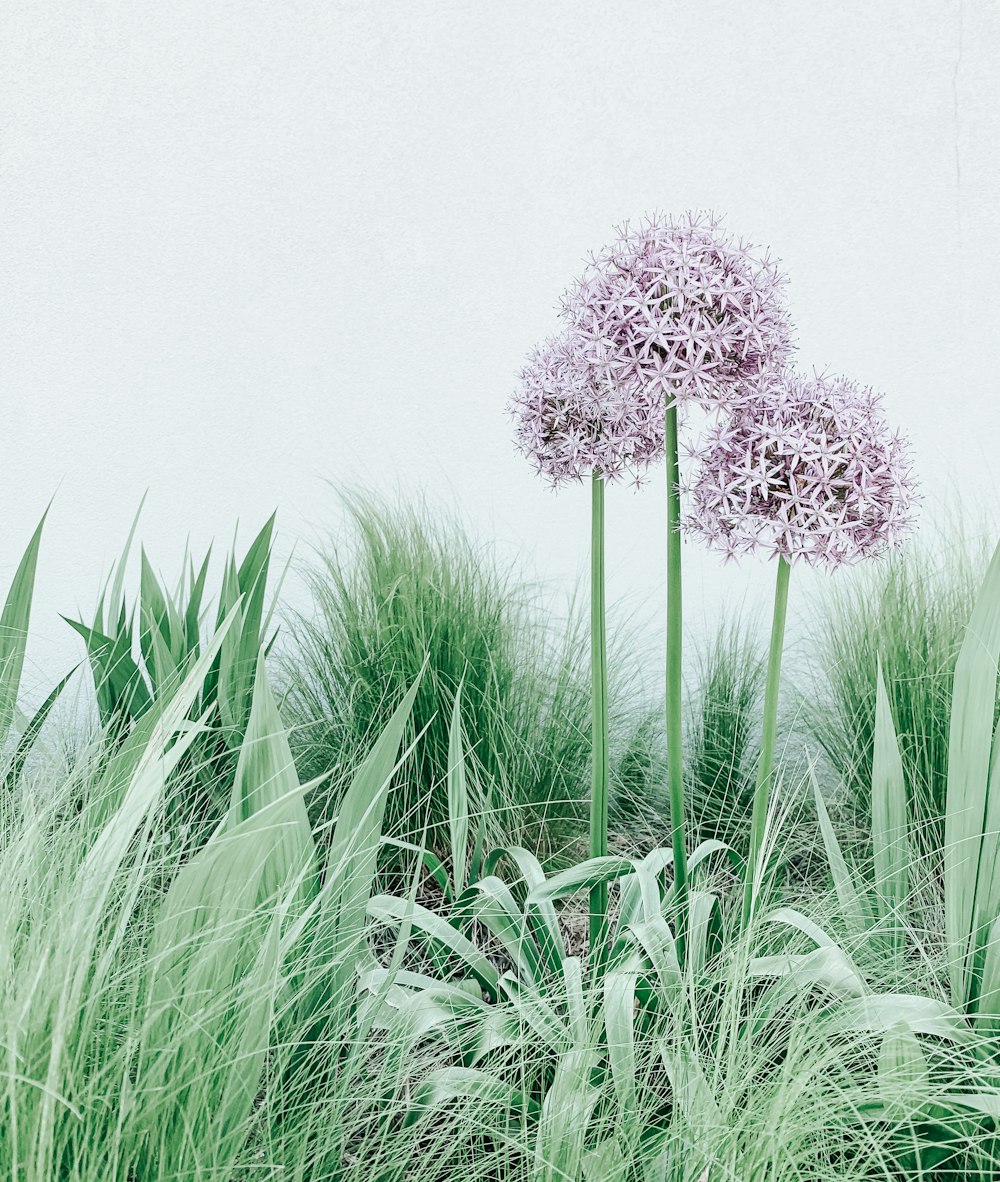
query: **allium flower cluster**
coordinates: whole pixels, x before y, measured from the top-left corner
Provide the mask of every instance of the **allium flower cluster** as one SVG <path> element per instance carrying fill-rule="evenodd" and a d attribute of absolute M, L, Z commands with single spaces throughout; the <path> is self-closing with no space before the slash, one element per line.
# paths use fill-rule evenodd
<path fill-rule="evenodd" d="M 692 452 L 698 466 L 688 490 L 693 508 L 684 527 L 730 557 L 760 551 L 833 569 L 896 547 L 913 514 L 915 496 L 907 442 L 887 427 L 880 396 L 844 379 L 790 374 L 786 371 L 763 374 L 710 430 L 701 446 Z"/>
<path fill-rule="evenodd" d="M 635 228 L 623 227 L 618 240 L 593 259 L 580 281 L 564 296 L 563 314 L 581 336 L 585 356 L 603 382 L 612 386 L 641 387 L 669 403 L 695 400 L 705 404 L 726 403 L 738 390 L 740 384 L 767 369 L 783 365 L 790 352 L 790 321 L 783 302 L 784 277 L 773 263 L 724 231 L 715 215 L 690 214 L 680 220 L 652 217 Z"/>
<path fill-rule="evenodd" d="M 518 449 L 530 460 L 537 471 L 556 486 L 598 471 L 610 482 L 629 476 L 639 484 L 643 468 L 664 454 L 664 427 L 662 409 L 654 393 L 635 387 L 609 386 L 598 382 L 582 355 L 579 339 L 572 333 L 566 333 L 536 348 L 521 373 L 520 387 L 508 406 L 516 421 L 515 438 Z"/>

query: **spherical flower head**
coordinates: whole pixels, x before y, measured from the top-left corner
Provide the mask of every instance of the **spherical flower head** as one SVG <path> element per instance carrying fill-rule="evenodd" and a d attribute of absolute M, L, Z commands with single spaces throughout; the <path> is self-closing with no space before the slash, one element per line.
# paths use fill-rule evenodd
<path fill-rule="evenodd" d="M 758 551 L 833 569 L 895 548 L 911 521 L 916 501 L 907 441 L 887 426 L 880 396 L 845 379 L 769 372 L 757 379 L 708 432 L 701 446 L 693 450 L 696 468 L 687 490 L 692 508 L 683 526 L 731 558 Z"/>
<path fill-rule="evenodd" d="M 586 358 L 606 384 L 640 385 L 656 393 L 662 404 L 692 400 L 711 406 L 729 401 L 743 382 L 784 363 L 791 352 L 791 324 L 783 302 L 784 277 L 774 263 L 724 231 L 718 218 L 711 214 L 689 214 L 680 220 L 652 216 L 636 228 L 622 227 L 617 240 L 596 257 L 563 301 L 563 315 L 582 337 Z"/>
<path fill-rule="evenodd" d="M 598 471 L 610 482 L 629 476 L 638 484 L 644 469 L 664 453 L 664 423 L 656 399 L 644 390 L 601 384 L 582 355 L 579 338 L 571 332 L 545 342 L 533 352 L 521 373 L 519 389 L 508 406 L 514 418 L 516 446 L 554 487 Z"/>

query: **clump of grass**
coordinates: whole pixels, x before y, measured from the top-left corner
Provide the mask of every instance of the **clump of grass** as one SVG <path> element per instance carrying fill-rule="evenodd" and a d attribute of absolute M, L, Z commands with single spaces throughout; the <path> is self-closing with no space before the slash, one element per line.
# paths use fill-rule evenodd
<path fill-rule="evenodd" d="M 587 633 L 574 603 L 564 627 L 555 630 L 539 606 L 538 595 L 488 549 L 474 542 L 455 518 L 433 512 L 423 503 L 405 504 L 354 492 L 343 497 L 348 530 L 318 555 L 306 576 L 313 600 L 311 610 L 291 617 L 285 656 L 285 712 L 294 729 L 297 763 L 306 779 L 330 773 L 327 795 L 315 803 L 322 814 L 333 809 L 346 772 L 428 656 L 428 665 L 414 706 L 412 730 L 424 734 L 390 802 L 387 829 L 399 836 L 416 840 L 427 826 L 433 844 L 445 819 L 449 722 L 457 689 L 462 686 L 462 715 L 482 808 L 488 798 L 491 818 L 499 833 L 554 852 L 581 833 L 589 781 L 591 713 Z M 630 743 L 635 698 L 626 692 L 624 705 L 613 706 L 613 730 Z"/>
<path fill-rule="evenodd" d="M 927 544 L 913 546 L 848 578 L 832 581 L 816 615 L 819 622 L 813 637 L 814 658 L 823 680 L 817 691 L 803 703 L 802 718 L 809 732 L 826 753 L 845 789 L 845 806 L 862 827 L 866 826 L 874 739 L 877 666 L 880 658 L 908 784 L 915 838 L 923 852 L 939 849 L 943 834 L 952 685 L 955 664 L 988 556 L 984 546 L 957 532 L 941 532 Z"/>

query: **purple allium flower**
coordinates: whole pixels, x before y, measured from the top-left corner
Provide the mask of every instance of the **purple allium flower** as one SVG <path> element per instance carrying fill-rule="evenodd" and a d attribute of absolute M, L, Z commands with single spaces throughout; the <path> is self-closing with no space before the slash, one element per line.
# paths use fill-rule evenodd
<path fill-rule="evenodd" d="M 844 379 L 769 371 L 748 385 L 692 453 L 698 465 L 687 491 L 693 507 L 683 526 L 730 557 L 761 551 L 793 560 L 798 559 L 832 569 L 895 547 L 911 520 L 915 502 L 908 443 L 885 423 L 881 396 Z"/>
<path fill-rule="evenodd" d="M 711 405 L 729 400 L 741 382 L 784 363 L 791 351 L 790 322 L 781 296 L 785 278 L 767 257 L 757 255 L 754 248 L 730 237 L 713 214 L 689 214 L 678 221 L 652 216 L 637 228 L 621 227 L 618 240 L 593 259 L 582 277 L 563 299 L 563 314 L 582 337 L 585 356 L 602 380 L 610 385 L 639 386 L 670 402 L 692 399 Z"/>
<path fill-rule="evenodd" d="M 572 333 L 564 333 L 535 349 L 521 373 L 521 387 L 508 406 L 516 421 L 516 446 L 554 486 L 598 471 L 610 482 L 629 475 L 639 484 L 642 470 L 664 453 L 664 428 L 662 412 L 654 395 L 639 388 L 610 387 L 600 384 L 582 356 L 579 339 Z"/>

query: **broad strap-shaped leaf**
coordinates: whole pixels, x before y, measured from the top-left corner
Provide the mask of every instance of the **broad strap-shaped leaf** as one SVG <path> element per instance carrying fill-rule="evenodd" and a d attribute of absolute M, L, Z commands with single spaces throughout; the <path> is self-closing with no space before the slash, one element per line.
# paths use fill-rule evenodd
<path fill-rule="evenodd" d="M 440 889 L 445 900 L 449 902 L 453 901 L 450 876 L 447 867 L 437 855 L 415 843 L 383 835 L 382 842 L 384 846 L 409 852 L 422 863 L 426 871 L 433 879 Z"/>
<path fill-rule="evenodd" d="M 688 896 L 689 917 L 688 922 L 686 961 L 693 972 L 700 973 L 705 970 L 717 945 L 721 930 L 721 910 L 718 897 L 714 893 L 701 891 L 691 891 Z"/>
<path fill-rule="evenodd" d="M 542 961 L 534 941 L 527 917 L 521 910 L 506 883 L 496 875 L 488 875 L 471 886 L 463 899 L 463 911 L 467 910 L 471 916 L 483 923 L 500 942 L 519 972 L 531 980 L 540 980 Z"/>
<path fill-rule="evenodd" d="M 525 1112 L 533 1116 L 538 1110 L 538 1103 L 494 1074 L 480 1069 L 464 1067 L 446 1067 L 429 1072 L 412 1089 L 409 1110 L 405 1121 L 407 1125 L 426 1119 L 442 1108 L 457 1101 L 471 1102 L 478 1110 L 481 1106 L 506 1108 L 518 1113 Z"/>
<path fill-rule="evenodd" d="M 763 922 L 786 926 L 798 931 L 805 935 L 819 947 L 838 947 L 836 940 L 818 924 L 800 911 L 790 907 L 779 907 L 768 913 L 763 918 Z"/>
<path fill-rule="evenodd" d="M 618 1106 L 627 1120 L 635 1111 L 636 1085 L 635 1015 L 638 979 L 644 968 L 643 957 L 635 951 L 627 960 L 606 972 L 602 985 L 603 995 L 603 1016 L 609 1065 Z"/>
<path fill-rule="evenodd" d="M 834 1035 L 842 1032 L 883 1034 L 899 1025 L 903 1025 L 915 1033 L 924 1034 L 958 1044 L 973 1045 L 974 1033 L 954 1008 L 934 999 L 911 994 L 867 994 L 862 996 L 846 999 L 824 1012 L 822 1025 Z"/>
<path fill-rule="evenodd" d="M 369 917 L 380 923 L 396 926 L 405 922 L 411 924 L 415 935 L 429 944 L 431 949 L 444 954 L 444 959 L 456 957 L 465 967 L 494 998 L 498 992 L 499 973 L 490 960 L 464 935 L 444 918 L 419 904 L 395 896 L 377 895 L 367 900 L 366 910 Z"/>
<path fill-rule="evenodd" d="M 989 1117 L 995 1122 L 1000 1121 L 1000 1090 L 995 1092 L 963 1093 L 939 1093 L 932 1097 L 931 1104 L 949 1109 L 955 1109 L 960 1112 L 967 1111 Z"/>
<path fill-rule="evenodd" d="M 996 863 L 1000 853 L 1000 772 L 994 782 L 990 758 L 994 743 L 994 721 L 1000 653 L 1000 546 L 991 561 L 962 644 L 954 676 L 949 744 L 948 781 L 944 842 L 945 930 L 951 950 L 951 997 L 956 1006 L 974 1008 L 979 989 L 986 932 L 1000 913 Z"/>
<path fill-rule="evenodd" d="M 521 846 L 506 846 L 493 851 L 483 862 L 483 871 L 485 875 L 493 874 L 504 860 L 508 861 L 516 867 L 530 902 L 525 902 L 525 910 L 530 928 L 550 970 L 554 972 L 560 971 L 566 952 L 557 913 L 554 905 L 550 899 L 533 897 L 531 893 L 545 886 L 546 877 L 540 862 L 534 854 Z"/>
<path fill-rule="evenodd" d="M 432 982 L 416 990 L 390 982 L 387 990 L 383 984 L 380 997 L 371 998 L 372 1010 L 367 1014 L 372 1026 L 387 1032 L 383 1069 L 388 1073 L 408 1074 L 411 1070 L 418 1042 L 433 1039 L 435 1046 L 447 1043 L 453 1055 L 471 1067 L 484 1053 L 484 1035 L 490 1049 L 517 1047 L 520 1043 L 519 1032 L 509 1012 L 483 1000 L 482 992 L 474 982 L 452 983 Z M 507 1019 L 505 1030 L 501 1030 L 496 1020 L 499 1016 Z M 370 978 L 365 974 L 363 988 L 368 988 Z"/>
<path fill-rule="evenodd" d="M 525 1029 L 531 1042 L 559 1056 L 573 1045 L 572 1023 L 566 1015 L 567 999 L 564 992 L 553 990 L 551 996 L 544 994 L 537 984 L 511 972 L 505 972 L 499 979 L 500 995 L 510 1002 L 519 1022 Z M 567 958 L 567 962 L 576 958 Z"/>
<path fill-rule="evenodd" d="M 582 1174 L 583 1182 L 628 1182 L 631 1175 L 628 1162 L 617 1140 L 613 1137 L 607 1137 L 594 1147 L 585 1151 L 582 1162 Z"/>
<path fill-rule="evenodd" d="M 630 924 L 625 935 L 641 952 L 652 973 L 651 983 L 661 1004 L 667 1006 L 683 987 L 683 975 L 681 971 L 674 934 L 666 920 L 661 914 L 648 920 Z"/>
<path fill-rule="evenodd" d="M 688 871 L 692 874 L 717 854 L 723 854 L 732 861 L 733 850 L 727 843 L 717 839 L 708 839 L 699 843 L 697 847 L 692 852 L 688 862 Z M 741 859 L 739 864 L 743 864 Z"/>
<path fill-rule="evenodd" d="M 849 955 L 840 946 L 820 946 L 805 953 L 778 954 L 753 958 L 747 970 L 751 977 L 777 978 L 793 986 L 797 993 L 807 993 L 816 987 L 833 995 L 860 996 L 866 992 L 866 985 Z"/>
<path fill-rule="evenodd" d="M 800 932 L 815 944 L 816 948 L 802 954 L 792 953 L 756 958 L 751 962 L 751 973 L 756 976 L 770 976 L 783 978 L 801 987 L 819 986 L 835 993 L 858 995 L 868 993 L 863 974 L 850 956 L 822 927 L 794 908 L 781 907 L 763 916 L 763 922 L 776 924 Z"/>
<path fill-rule="evenodd" d="M 544 1099 L 538 1126 L 533 1179 L 537 1182 L 561 1182 L 582 1177 L 583 1160 L 589 1126 L 599 1095 L 590 1078 L 597 1061 L 596 1053 L 585 1045 L 565 1052 L 557 1064 L 553 1079 Z"/>
<path fill-rule="evenodd" d="M 674 1044 L 663 1040 L 660 1045 L 660 1052 L 671 1086 L 674 1101 L 687 1128 L 687 1138 L 697 1158 L 687 1164 L 690 1170 L 689 1177 L 693 1177 L 695 1168 L 700 1168 L 706 1159 L 711 1160 L 719 1138 L 725 1135 L 727 1124 L 715 1092 L 703 1069 L 694 1046 L 684 1040 Z"/>
<path fill-rule="evenodd" d="M 989 1035 L 996 1037 L 1000 1032 L 1000 916 L 990 926 L 984 949 L 980 995 L 978 1000 L 976 1020 L 977 1028 Z"/>
<path fill-rule="evenodd" d="M 607 855 L 587 859 L 556 874 L 537 887 L 531 890 L 528 896 L 528 903 L 533 904 L 545 901 L 553 901 L 590 890 L 593 886 L 613 881 L 637 870 L 634 860 L 619 856 Z"/>
<path fill-rule="evenodd" d="M 916 1035 L 907 1024 L 900 1022 L 890 1028 L 883 1036 L 878 1055 L 878 1081 L 886 1114 L 892 1120 L 912 1119 L 926 1102 L 929 1084 L 929 1074 L 927 1062 Z"/>
<path fill-rule="evenodd" d="M 664 892 L 661 888 L 660 876 L 668 866 L 672 866 L 674 852 L 668 847 L 657 847 L 638 862 L 633 873 L 622 878 L 620 884 L 620 905 L 617 926 L 622 929 L 639 920 L 649 921 L 662 914 L 664 902 Z"/>
<path fill-rule="evenodd" d="M 566 1013 L 568 1026 L 571 1037 L 577 1045 L 582 1045 L 589 1040 L 589 1014 L 584 992 L 582 964 L 579 957 L 573 956 L 566 958 L 563 963 L 563 982 L 566 998 Z"/>

